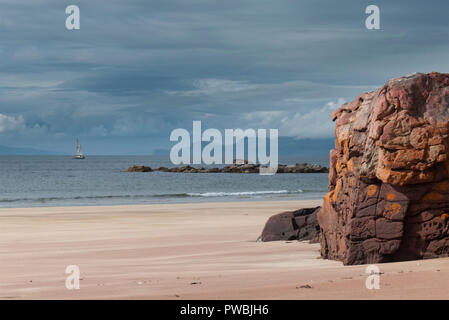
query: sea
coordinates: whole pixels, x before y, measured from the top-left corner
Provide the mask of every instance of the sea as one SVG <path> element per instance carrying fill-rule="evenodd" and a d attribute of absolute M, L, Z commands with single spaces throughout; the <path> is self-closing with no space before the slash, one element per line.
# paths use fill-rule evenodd
<path fill-rule="evenodd" d="M 321 199 L 327 191 L 328 173 L 278 174 L 267 176 L 256 174 L 224 173 L 169 173 L 161 172 L 135 173 L 125 172 L 130 165 L 144 165 L 156 168 L 161 166 L 174 167 L 167 156 L 89 156 L 82 160 L 75 160 L 68 156 L 0 156 L 0 207 L 7 208 L 20 207 L 110 205 L 203 202 L 284 200 Z M 289 157 L 280 158 L 280 164 L 315 163 L 328 166 L 328 157 Z"/>

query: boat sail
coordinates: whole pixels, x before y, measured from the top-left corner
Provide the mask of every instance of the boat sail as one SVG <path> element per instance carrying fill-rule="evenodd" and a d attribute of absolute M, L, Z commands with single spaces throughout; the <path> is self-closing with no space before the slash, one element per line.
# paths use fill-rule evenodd
<path fill-rule="evenodd" d="M 73 159 L 85 159 L 85 155 L 84 157 L 82 150 L 81 145 L 78 139 L 77 138 L 76 145 L 76 153 L 74 157 L 73 155 Z"/>

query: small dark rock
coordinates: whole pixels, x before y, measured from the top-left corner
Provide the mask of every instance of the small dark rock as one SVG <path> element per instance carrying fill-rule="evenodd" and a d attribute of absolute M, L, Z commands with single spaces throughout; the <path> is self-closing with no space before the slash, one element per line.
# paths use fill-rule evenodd
<path fill-rule="evenodd" d="M 296 287 L 297 289 L 300 288 L 304 288 L 309 289 L 313 287 L 307 284 L 306 285 L 302 285 L 298 287 Z"/>
<path fill-rule="evenodd" d="M 310 242 L 318 242 L 320 229 L 318 223 L 316 215 L 320 207 L 308 208 L 301 209 L 291 212 L 284 212 L 270 217 L 265 226 L 259 239 L 264 242 L 268 241 L 287 240 L 310 240 Z"/>

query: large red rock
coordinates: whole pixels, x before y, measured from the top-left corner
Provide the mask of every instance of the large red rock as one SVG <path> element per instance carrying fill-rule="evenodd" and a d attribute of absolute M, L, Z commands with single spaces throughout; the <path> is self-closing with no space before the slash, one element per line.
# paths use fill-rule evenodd
<path fill-rule="evenodd" d="M 332 116 L 336 121 L 335 136 L 335 147 L 330 153 L 329 192 L 325 197 L 322 209 L 317 213 L 321 231 L 321 253 L 325 258 L 340 260 L 347 264 L 360 264 L 448 256 L 449 250 L 449 74 L 433 73 L 427 74 L 415 74 L 391 80 L 376 91 L 360 94 L 355 100 L 340 107 Z"/>

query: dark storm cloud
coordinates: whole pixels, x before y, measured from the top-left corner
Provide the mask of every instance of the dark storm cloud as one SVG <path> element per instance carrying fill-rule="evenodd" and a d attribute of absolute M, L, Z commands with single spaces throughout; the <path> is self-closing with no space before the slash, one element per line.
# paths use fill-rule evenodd
<path fill-rule="evenodd" d="M 136 151 L 144 138 L 149 141 L 146 151 L 168 145 L 169 132 L 178 126 L 190 128 L 192 120 L 203 120 L 204 126 L 221 128 L 246 127 L 275 127 L 280 129 L 280 134 L 298 137 L 324 137 L 332 135 L 332 124 L 329 119 L 329 113 L 343 101 L 353 99 L 359 92 L 374 89 L 390 78 L 414 72 L 449 71 L 449 28 L 448 19 L 449 5 L 447 1 L 336 1 L 328 0 L 306 1 L 241 0 L 221 1 L 117 1 L 2 0 L 0 6 L 0 116 L 0 144 L 35 146 L 68 150 L 75 135 L 83 137 L 90 151 L 101 153 L 115 141 L 115 153 Z M 79 5 L 81 12 L 81 30 L 71 31 L 65 29 L 65 7 L 71 4 Z M 381 12 L 381 30 L 367 30 L 364 25 L 366 7 L 369 3 L 379 5 Z"/>

